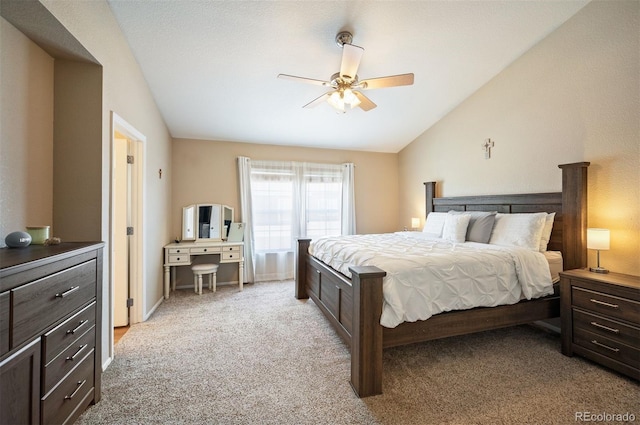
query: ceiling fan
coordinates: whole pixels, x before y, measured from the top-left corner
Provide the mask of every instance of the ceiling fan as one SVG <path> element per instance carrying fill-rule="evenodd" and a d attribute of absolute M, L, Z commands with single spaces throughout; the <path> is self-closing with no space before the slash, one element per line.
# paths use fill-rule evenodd
<path fill-rule="evenodd" d="M 364 50 L 363 48 L 352 44 L 352 34 L 344 30 L 336 35 L 336 44 L 343 49 L 340 71 L 331 76 L 330 81 L 326 81 L 283 74 L 279 74 L 278 78 L 287 79 L 331 88 L 331 90 L 303 106 L 303 108 L 310 108 L 326 101 L 340 113 L 346 113 L 345 106 L 349 105 L 352 109 L 358 106 L 366 112 L 378 106 L 359 90 L 364 90 L 410 85 L 414 83 L 414 74 L 410 73 L 369 79 L 360 81 L 358 77 L 357 72 Z"/>

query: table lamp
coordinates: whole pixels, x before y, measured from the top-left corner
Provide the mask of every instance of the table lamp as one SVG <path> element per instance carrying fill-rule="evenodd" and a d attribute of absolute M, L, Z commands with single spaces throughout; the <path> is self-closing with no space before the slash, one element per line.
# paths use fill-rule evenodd
<path fill-rule="evenodd" d="M 600 250 L 610 250 L 610 232 L 608 229 L 596 228 L 587 228 L 587 248 L 597 250 L 597 268 L 590 267 L 589 270 L 596 273 L 607 273 L 610 271 L 600 266 Z"/>

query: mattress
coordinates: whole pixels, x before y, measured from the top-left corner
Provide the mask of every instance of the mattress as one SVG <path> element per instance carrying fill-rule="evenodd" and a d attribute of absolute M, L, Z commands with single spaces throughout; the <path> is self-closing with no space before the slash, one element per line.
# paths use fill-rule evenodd
<path fill-rule="evenodd" d="M 321 261 L 351 278 L 350 266 L 376 266 L 388 273 L 383 280 L 383 309 L 380 324 L 391 329 L 406 321 L 410 322 L 426 319 L 441 312 L 518 303 L 522 299 L 531 299 L 553 294 L 553 285 L 548 261 L 542 253 L 514 247 L 508 247 L 471 242 L 457 243 L 434 238 L 420 232 L 400 232 L 387 234 L 367 235 L 356 235 L 318 238 L 310 244 L 309 253 Z"/>
<path fill-rule="evenodd" d="M 558 251 L 547 251 L 543 253 L 548 263 L 551 277 L 553 283 L 557 283 L 560 279 L 559 272 L 563 271 L 563 262 L 562 253 Z"/>

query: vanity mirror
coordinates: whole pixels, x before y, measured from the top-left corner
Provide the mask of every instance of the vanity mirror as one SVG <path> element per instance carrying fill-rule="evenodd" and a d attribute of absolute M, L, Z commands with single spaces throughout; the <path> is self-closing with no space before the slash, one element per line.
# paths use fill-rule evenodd
<path fill-rule="evenodd" d="M 209 241 L 213 241 L 226 239 L 229 225 L 233 220 L 234 211 L 232 207 L 218 204 L 196 204 L 183 207 L 182 236 L 182 240 Z"/>

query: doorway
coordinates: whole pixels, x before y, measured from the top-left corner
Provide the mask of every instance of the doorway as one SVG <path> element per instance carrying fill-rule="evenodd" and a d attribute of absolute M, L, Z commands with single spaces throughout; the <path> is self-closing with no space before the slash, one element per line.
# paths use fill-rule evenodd
<path fill-rule="evenodd" d="M 111 203 L 110 286 L 109 318 L 110 348 L 109 357 L 113 358 L 114 328 L 123 328 L 142 321 L 143 286 L 142 248 L 143 220 L 142 207 L 144 150 L 145 136 L 112 111 Z"/>

